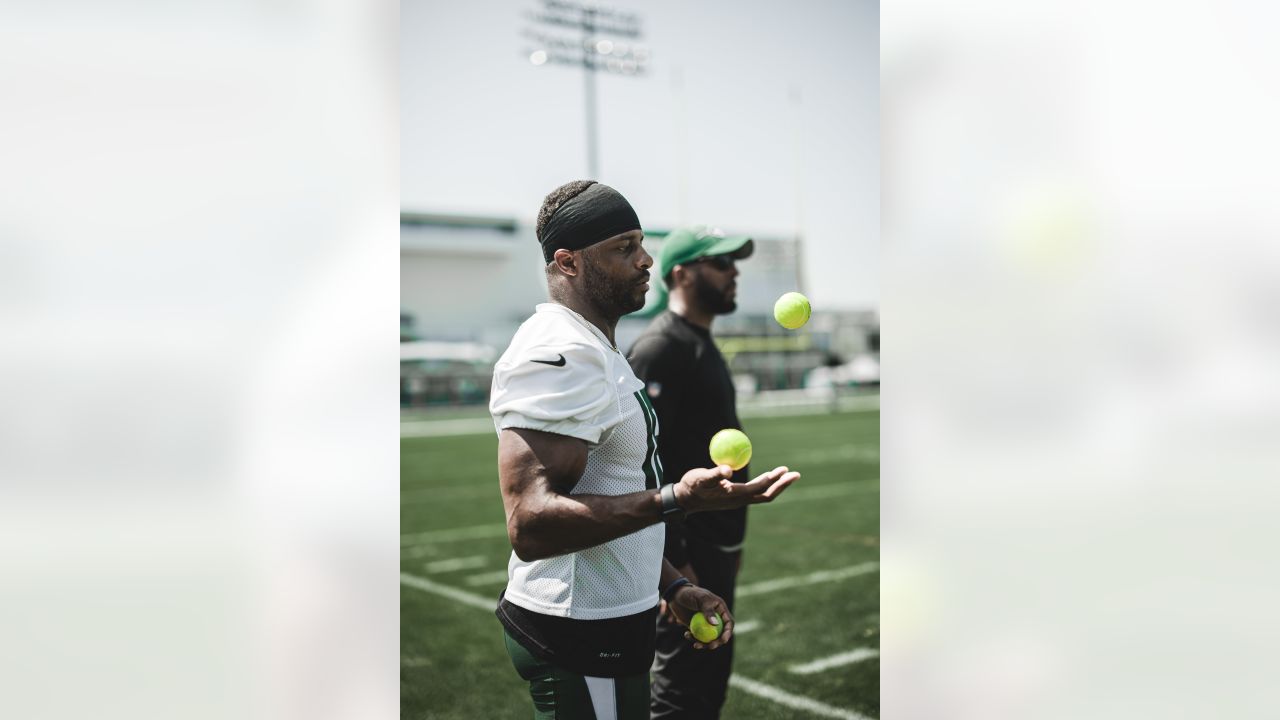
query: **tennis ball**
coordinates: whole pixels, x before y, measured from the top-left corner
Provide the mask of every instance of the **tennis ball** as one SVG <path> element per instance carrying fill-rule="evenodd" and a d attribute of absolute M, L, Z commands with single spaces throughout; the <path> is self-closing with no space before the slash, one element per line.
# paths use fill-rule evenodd
<path fill-rule="evenodd" d="M 736 429 L 725 429 L 716 433 L 711 439 L 709 447 L 711 460 L 718 465 L 729 465 L 734 471 L 746 466 L 749 462 L 752 454 L 751 442 L 744 433 Z"/>
<path fill-rule="evenodd" d="M 713 613 L 718 623 L 714 625 L 710 623 L 703 613 L 698 612 L 693 615 L 689 624 L 689 630 L 696 640 L 702 643 L 708 643 L 718 638 L 721 634 L 723 621 L 718 614 Z"/>
<path fill-rule="evenodd" d="M 811 311 L 811 306 L 809 301 L 804 295 L 797 292 L 789 292 L 782 295 L 776 302 L 774 306 L 774 317 L 781 326 L 788 329 L 797 329 L 803 326 L 810 319 Z"/>

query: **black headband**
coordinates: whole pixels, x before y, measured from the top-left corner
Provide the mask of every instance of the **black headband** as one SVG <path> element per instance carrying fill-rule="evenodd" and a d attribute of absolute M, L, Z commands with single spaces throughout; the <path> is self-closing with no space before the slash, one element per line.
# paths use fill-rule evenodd
<path fill-rule="evenodd" d="M 579 250 L 617 235 L 641 228 L 637 215 L 627 200 L 613 188 L 599 183 L 595 183 L 560 207 L 545 224 L 540 240 L 545 262 L 551 262 L 557 249 Z"/>

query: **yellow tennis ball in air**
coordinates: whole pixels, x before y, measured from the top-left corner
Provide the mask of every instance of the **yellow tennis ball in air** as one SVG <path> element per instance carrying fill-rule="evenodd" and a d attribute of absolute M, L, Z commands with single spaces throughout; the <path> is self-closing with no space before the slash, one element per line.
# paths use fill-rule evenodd
<path fill-rule="evenodd" d="M 749 439 L 742 431 L 735 429 L 725 429 L 718 432 L 712 437 L 709 447 L 711 459 L 718 465 L 729 465 L 734 471 L 746 466 L 749 462 L 752 454 L 752 447 Z"/>
<path fill-rule="evenodd" d="M 774 308 L 774 317 L 781 326 L 788 329 L 797 329 L 803 326 L 811 317 L 811 305 L 806 296 L 797 292 L 789 292 L 782 295 L 776 302 Z"/>
<path fill-rule="evenodd" d="M 697 612 L 692 617 L 689 624 L 689 630 L 696 640 L 702 643 L 709 643 L 719 637 L 721 633 L 723 620 L 718 614 L 712 613 L 716 620 L 717 624 L 711 624 L 703 613 Z"/>

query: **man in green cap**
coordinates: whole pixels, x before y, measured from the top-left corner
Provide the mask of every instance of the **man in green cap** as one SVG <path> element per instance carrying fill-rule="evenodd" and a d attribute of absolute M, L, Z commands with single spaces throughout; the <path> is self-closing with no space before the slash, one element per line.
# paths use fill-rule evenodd
<path fill-rule="evenodd" d="M 659 419 L 658 449 L 661 462 L 670 477 L 677 478 L 692 469 L 710 466 L 708 446 L 712 435 L 725 428 L 742 429 L 736 411 L 736 395 L 730 372 L 710 333 L 714 317 L 736 311 L 737 262 L 751 256 L 755 243 L 747 236 L 728 236 L 717 230 L 700 226 L 675 230 L 663 241 L 658 268 L 668 296 L 668 309 L 655 318 L 629 351 L 628 359 L 637 377 L 645 383 L 645 390 Z M 732 643 L 713 653 L 691 652 L 682 627 L 665 613 L 659 615 L 650 720 L 677 718 L 717 718 L 725 698 L 732 661 Z M 746 527 L 746 507 L 696 514 L 666 526 L 665 558 L 686 578 L 720 596 L 732 610 Z M 748 466 L 735 472 L 732 482 L 744 482 L 750 478 Z"/>

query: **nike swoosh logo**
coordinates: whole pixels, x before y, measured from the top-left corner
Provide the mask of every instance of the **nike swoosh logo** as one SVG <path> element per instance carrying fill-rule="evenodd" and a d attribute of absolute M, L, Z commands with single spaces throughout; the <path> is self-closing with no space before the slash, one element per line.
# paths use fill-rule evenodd
<path fill-rule="evenodd" d="M 559 353 L 558 360 L 554 361 L 548 360 L 532 360 L 532 362 L 558 367 L 562 367 L 566 365 L 566 360 L 562 354 Z"/>

